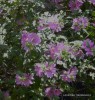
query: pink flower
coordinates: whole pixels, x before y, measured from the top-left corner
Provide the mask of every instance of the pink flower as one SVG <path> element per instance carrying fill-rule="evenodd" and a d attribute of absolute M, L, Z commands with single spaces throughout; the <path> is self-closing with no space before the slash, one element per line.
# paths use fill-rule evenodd
<path fill-rule="evenodd" d="M 35 78 L 32 77 L 34 76 L 32 75 L 28 73 L 29 74 L 23 73 L 25 74 L 21 75 L 16 74 L 16 79 L 15 80 L 17 85 L 28 86 L 29 86 L 34 83 L 31 81 Z"/>
<path fill-rule="evenodd" d="M 76 77 L 76 75 L 78 71 L 76 67 L 73 67 L 71 68 L 67 71 L 63 71 L 63 74 L 61 76 L 63 81 L 70 82 L 75 81 Z"/>
<path fill-rule="evenodd" d="M 23 31 L 22 34 L 21 40 L 22 48 L 23 46 L 24 50 L 29 51 L 33 46 L 38 45 L 39 45 L 39 44 L 41 41 L 40 37 L 35 33 L 28 33 L 27 31 Z"/>
<path fill-rule="evenodd" d="M 37 63 L 35 67 L 36 75 L 40 77 L 43 77 L 41 76 L 45 75 L 49 78 L 52 78 L 56 72 L 56 68 L 54 67 L 57 65 L 53 64 L 50 64 L 47 62 L 43 64 Z"/>
<path fill-rule="evenodd" d="M 69 5 L 69 6 L 71 10 L 71 11 L 78 10 L 79 10 L 82 5 L 83 5 L 83 1 L 81 0 L 70 0 Z"/>
<path fill-rule="evenodd" d="M 51 97 L 53 96 L 53 91 L 51 87 L 47 87 L 49 88 L 46 88 L 45 92 L 46 96 Z"/>
<path fill-rule="evenodd" d="M 42 77 L 44 73 L 43 70 L 44 69 L 40 66 L 44 66 L 42 64 L 38 63 L 37 63 L 35 67 L 35 71 L 37 76 Z"/>
<path fill-rule="evenodd" d="M 76 31 L 81 31 L 79 30 L 83 29 L 87 27 L 89 23 L 87 18 L 85 17 L 81 17 L 73 19 L 73 24 L 71 28 L 75 30 Z"/>
<path fill-rule="evenodd" d="M 46 69 L 44 73 L 48 78 L 54 77 L 52 76 L 56 73 L 56 69 L 55 66 L 57 65 L 53 64 L 50 64 L 46 62 L 45 66 L 46 64 Z"/>
<path fill-rule="evenodd" d="M 59 89 L 54 88 L 50 87 L 46 88 L 45 92 L 46 96 L 50 97 L 55 96 L 59 96 L 61 94 L 61 90 Z"/>

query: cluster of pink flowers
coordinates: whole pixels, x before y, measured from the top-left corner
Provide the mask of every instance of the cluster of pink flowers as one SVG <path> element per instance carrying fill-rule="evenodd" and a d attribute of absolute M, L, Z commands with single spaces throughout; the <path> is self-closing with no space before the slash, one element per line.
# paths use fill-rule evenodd
<path fill-rule="evenodd" d="M 26 31 L 23 31 L 22 34 L 21 41 L 22 47 L 23 47 L 25 51 L 30 51 L 28 50 L 33 49 L 33 46 L 37 45 L 42 42 L 41 41 L 41 40 L 39 36 L 35 33 L 30 33 Z"/>
<path fill-rule="evenodd" d="M 74 29 L 76 31 L 80 31 L 82 29 L 86 28 L 88 26 L 89 22 L 88 23 L 88 18 L 84 17 L 80 17 L 78 18 L 74 18 L 73 21 L 72 29 Z"/>
<path fill-rule="evenodd" d="M 16 79 L 15 80 L 17 85 L 27 86 L 31 86 L 29 85 L 33 84 L 33 79 L 34 81 L 33 75 L 28 73 L 29 74 L 25 73 L 21 74 L 23 75 L 16 74 Z"/>
<path fill-rule="evenodd" d="M 95 46 L 94 42 L 93 42 L 89 39 L 87 39 L 83 41 L 82 48 L 86 51 L 86 55 L 90 55 L 93 56 L 95 51 Z"/>
<path fill-rule="evenodd" d="M 48 53 L 45 54 L 48 55 L 50 58 L 52 58 L 54 61 L 56 58 L 57 60 L 62 60 L 63 59 L 66 60 L 65 58 L 68 58 L 69 57 L 69 58 L 72 56 L 82 59 L 84 57 L 84 54 L 83 51 L 80 49 L 79 48 L 75 48 L 67 44 L 65 44 L 61 42 L 61 43 L 57 43 L 57 44 L 49 44 L 49 46 L 48 46 L 49 48 L 48 48 L 48 51 L 47 51 Z M 64 57 L 66 57 L 64 58 Z"/>
<path fill-rule="evenodd" d="M 38 30 L 41 31 L 47 29 L 49 29 L 53 31 L 54 32 L 58 32 L 62 30 L 63 27 L 64 29 L 64 24 L 62 24 L 59 20 L 58 15 L 56 15 L 46 18 L 40 19 L 39 22 Z M 79 18 L 74 18 L 73 21 L 72 27 L 70 27 L 76 31 L 80 31 L 81 29 L 85 29 L 89 24 L 88 18 L 86 17 L 77 17 Z M 71 2 L 72 2 L 72 1 L 71 0 Z M 77 5 L 77 7 L 78 7 L 78 6 Z M 73 8 L 72 7 L 72 9 L 73 9 Z"/>
<path fill-rule="evenodd" d="M 46 96 L 50 97 L 55 96 L 59 96 L 61 94 L 61 90 L 59 89 L 58 89 L 51 87 L 47 87 L 45 91 Z"/>
<path fill-rule="evenodd" d="M 38 62 L 35 66 L 36 75 L 40 77 L 44 76 L 45 74 L 48 78 L 52 78 L 54 75 L 55 73 L 56 75 L 56 64 L 50 64 L 47 62 L 43 64 L 39 63 Z"/>

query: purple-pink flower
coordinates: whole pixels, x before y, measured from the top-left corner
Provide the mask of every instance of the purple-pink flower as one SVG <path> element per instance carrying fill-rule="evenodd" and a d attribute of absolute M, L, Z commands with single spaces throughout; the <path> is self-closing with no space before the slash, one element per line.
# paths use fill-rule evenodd
<path fill-rule="evenodd" d="M 89 24 L 88 19 L 89 18 L 84 17 L 80 17 L 78 18 L 74 18 L 73 20 L 73 24 L 71 28 L 75 30 L 76 31 L 80 31 L 81 29 L 85 29 L 88 25 Z"/>
<path fill-rule="evenodd" d="M 34 81 L 33 75 L 28 73 L 29 74 L 23 73 L 23 75 L 16 74 L 16 79 L 15 80 L 17 85 L 27 86 L 31 86 L 29 85 L 33 84 L 33 79 Z"/>
<path fill-rule="evenodd" d="M 63 74 L 61 76 L 63 81 L 68 82 L 70 82 L 75 81 L 78 70 L 76 67 L 71 67 L 69 70 L 65 71 L 63 71 Z"/>
<path fill-rule="evenodd" d="M 82 48 L 86 51 L 86 55 L 92 55 L 90 56 L 94 55 L 94 52 L 93 51 L 95 50 L 95 46 L 94 42 L 89 39 L 87 39 L 83 41 Z"/>
<path fill-rule="evenodd" d="M 24 49 L 24 50 L 28 51 L 34 47 L 32 46 L 38 45 L 39 45 L 39 44 L 41 41 L 40 37 L 35 33 L 28 33 L 27 31 L 23 31 L 22 33 L 21 42 L 22 46 Z"/>
<path fill-rule="evenodd" d="M 48 78 L 52 78 L 54 75 L 55 73 L 56 75 L 56 65 L 54 64 L 50 64 L 47 62 L 42 64 L 41 63 L 37 63 L 35 66 L 36 75 L 40 77 L 42 77 L 44 75 L 48 77 Z"/>
<path fill-rule="evenodd" d="M 35 71 L 37 76 L 42 77 L 44 74 L 43 68 L 44 64 L 38 63 L 36 63 L 35 67 Z"/>
<path fill-rule="evenodd" d="M 52 78 L 54 75 L 55 73 L 56 75 L 56 67 L 55 69 L 56 65 L 57 64 L 50 64 L 47 62 L 45 63 L 46 69 L 44 73 L 48 78 Z"/>
<path fill-rule="evenodd" d="M 47 87 L 49 88 L 46 88 L 45 92 L 46 96 L 51 97 L 53 96 L 53 92 L 52 87 Z"/>
<path fill-rule="evenodd" d="M 83 5 L 83 1 L 81 0 L 70 0 L 69 5 L 69 6 L 71 10 L 71 11 L 78 10 L 79 10 L 82 5 Z"/>
<path fill-rule="evenodd" d="M 51 87 L 47 87 L 45 91 L 46 96 L 50 97 L 55 96 L 59 96 L 61 94 L 61 90 L 59 89 L 58 89 Z"/>

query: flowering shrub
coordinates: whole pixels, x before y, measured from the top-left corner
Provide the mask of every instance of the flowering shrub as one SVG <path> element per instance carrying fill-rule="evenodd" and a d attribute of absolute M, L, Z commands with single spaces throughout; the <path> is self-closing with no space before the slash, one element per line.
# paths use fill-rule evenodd
<path fill-rule="evenodd" d="M 0 26 L 1 26 L 0 30 L 4 37 L 3 42 L 0 43 L 0 55 L 1 53 L 0 60 L 0 100 L 58 100 L 71 100 L 75 98 L 82 100 L 86 99 L 89 100 L 95 100 L 95 32 L 95 0 L 0 0 Z M 79 96 L 77 98 L 77 94 L 82 94 L 86 97 Z M 71 96 L 70 94 L 75 94 L 75 96 Z M 66 97 L 67 93 L 69 96 Z"/>

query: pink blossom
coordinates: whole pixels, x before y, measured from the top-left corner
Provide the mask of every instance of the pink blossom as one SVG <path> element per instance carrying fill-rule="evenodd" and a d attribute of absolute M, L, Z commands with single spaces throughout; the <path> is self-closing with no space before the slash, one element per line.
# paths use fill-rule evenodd
<path fill-rule="evenodd" d="M 53 91 L 51 87 L 47 87 L 49 88 L 46 88 L 45 92 L 46 96 L 50 97 L 53 96 Z"/>
<path fill-rule="evenodd" d="M 40 66 L 44 66 L 42 64 L 38 63 L 35 65 L 35 71 L 37 76 L 42 77 L 44 73 L 43 70 L 44 69 Z"/>
<path fill-rule="evenodd" d="M 39 45 L 39 44 L 41 41 L 40 37 L 35 33 L 28 33 L 27 31 L 23 31 L 22 34 L 21 40 L 22 48 L 23 46 L 24 50 L 29 51 L 33 46 L 38 45 Z"/>
<path fill-rule="evenodd" d="M 70 0 L 69 5 L 69 6 L 71 10 L 71 11 L 78 10 L 79 10 L 82 5 L 83 5 L 83 1 L 81 0 Z"/>
<path fill-rule="evenodd" d="M 28 73 L 29 74 L 23 73 L 25 74 L 21 75 L 16 74 L 16 79 L 15 80 L 17 85 L 28 86 L 29 86 L 34 83 L 31 81 L 35 78 L 32 77 L 34 76 L 32 75 Z"/>
<path fill-rule="evenodd" d="M 61 76 L 63 81 L 70 82 L 75 81 L 77 72 L 78 72 L 78 69 L 75 67 L 70 68 L 68 71 L 63 71 L 63 74 Z"/>
<path fill-rule="evenodd" d="M 89 22 L 88 23 L 88 18 L 84 17 L 80 17 L 78 18 L 74 18 L 73 20 L 73 24 L 71 28 L 75 30 L 76 31 L 80 31 L 82 29 L 86 28 L 88 26 Z"/>
<path fill-rule="evenodd" d="M 50 97 L 55 96 L 59 96 L 61 94 L 61 90 L 59 89 L 58 89 L 51 87 L 47 87 L 45 91 L 46 96 Z"/>
<path fill-rule="evenodd" d="M 52 78 L 56 72 L 56 67 L 55 69 L 56 65 L 54 64 L 50 64 L 47 62 L 42 64 L 41 63 L 37 63 L 35 66 L 35 71 L 37 76 L 42 77 L 44 75 L 45 75 L 49 78 Z"/>
<path fill-rule="evenodd" d="M 57 65 L 53 64 L 46 63 L 45 66 L 46 64 L 46 69 L 44 73 L 48 78 L 54 77 L 53 76 L 56 72 L 56 70 L 55 66 Z"/>

